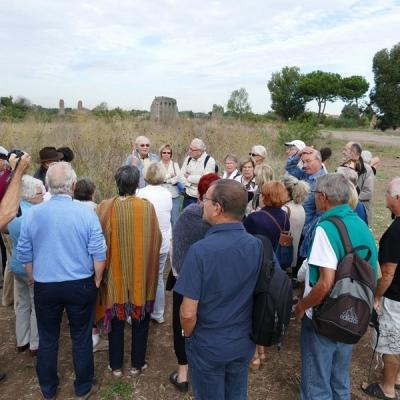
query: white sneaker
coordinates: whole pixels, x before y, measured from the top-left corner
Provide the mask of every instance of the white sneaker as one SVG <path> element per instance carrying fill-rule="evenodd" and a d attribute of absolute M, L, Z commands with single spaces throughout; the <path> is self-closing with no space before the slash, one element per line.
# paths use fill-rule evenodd
<path fill-rule="evenodd" d="M 109 349 L 109 345 L 108 340 L 101 338 L 100 338 L 98 342 L 94 347 L 93 345 L 93 353 L 101 351 L 106 351 Z"/>
<path fill-rule="evenodd" d="M 108 364 L 108 369 L 111 373 L 112 371 L 113 376 L 117 377 L 118 378 L 122 377 L 123 375 L 123 373 L 121 369 L 112 370 L 111 366 L 109 365 Z"/>

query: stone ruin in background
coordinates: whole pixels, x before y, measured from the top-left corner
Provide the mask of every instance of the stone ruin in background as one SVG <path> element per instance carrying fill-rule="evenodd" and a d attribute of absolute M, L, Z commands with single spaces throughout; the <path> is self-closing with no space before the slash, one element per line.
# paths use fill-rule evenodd
<path fill-rule="evenodd" d="M 65 100 L 61 99 L 59 101 L 59 106 L 58 115 L 60 116 L 64 116 L 65 114 L 64 101 Z"/>
<path fill-rule="evenodd" d="M 178 119 L 179 116 L 176 99 L 167 97 L 155 97 L 151 105 L 150 112 L 150 118 L 153 120 L 162 120 L 162 121 Z"/>
<path fill-rule="evenodd" d="M 58 115 L 61 116 L 65 116 L 65 106 L 64 101 L 65 100 L 61 99 L 59 101 L 59 106 Z M 83 107 L 83 105 L 82 100 L 79 100 L 77 104 L 77 109 L 75 109 L 79 112 L 84 112 L 85 110 Z"/>

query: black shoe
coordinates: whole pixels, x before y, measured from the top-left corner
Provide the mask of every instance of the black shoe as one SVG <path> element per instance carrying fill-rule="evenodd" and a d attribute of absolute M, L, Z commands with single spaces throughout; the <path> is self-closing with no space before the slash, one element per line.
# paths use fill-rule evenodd
<path fill-rule="evenodd" d="M 188 392 L 189 388 L 189 383 L 188 381 L 182 382 L 178 382 L 178 372 L 176 371 L 172 373 L 169 378 L 171 383 L 181 392 L 184 393 Z"/>
<path fill-rule="evenodd" d="M 21 353 L 28 349 L 30 345 L 28 342 L 26 345 L 20 346 L 18 347 L 17 345 L 17 352 L 20 353 Z"/>
<path fill-rule="evenodd" d="M 3 381 L 6 377 L 6 373 L 2 372 L 0 372 L 0 381 Z"/>

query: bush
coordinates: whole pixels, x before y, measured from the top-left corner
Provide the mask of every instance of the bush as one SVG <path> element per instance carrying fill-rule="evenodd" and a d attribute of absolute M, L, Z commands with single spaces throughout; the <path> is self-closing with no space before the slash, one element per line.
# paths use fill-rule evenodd
<path fill-rule="evenodd" d="M 346 104 L 343 108 L 340 115 L 340 118 L 347 119 L 358 120 L 360 117 L 360 112 L 356 104 Z"/>
<path fill-rule="evenodd" d="M 287 124 L 280 129 L 278 133 L 278 143 L 281 144 L 297 139 L 304 141 L 307 145 L 311 145 L 317 139 L 321 137 L 320 132 L 317 125 L 312 121 L 307 121 L 303 122 L 291 122 Z"/>

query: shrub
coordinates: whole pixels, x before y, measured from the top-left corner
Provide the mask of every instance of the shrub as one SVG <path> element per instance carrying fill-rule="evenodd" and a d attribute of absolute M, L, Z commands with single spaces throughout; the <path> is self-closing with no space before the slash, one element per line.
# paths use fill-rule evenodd
<path fill-rule="evenodd" d="M 281 144 L 297 139 L 304 141 L 307 145 L 311 145 L 317 139 L 321 137 L 320 132 L 318 127 L 313 120 L 312 121 L 298 122 L 291 122 L 287 124 L 280 129 L 278 133 L 278 143 Z"/>

